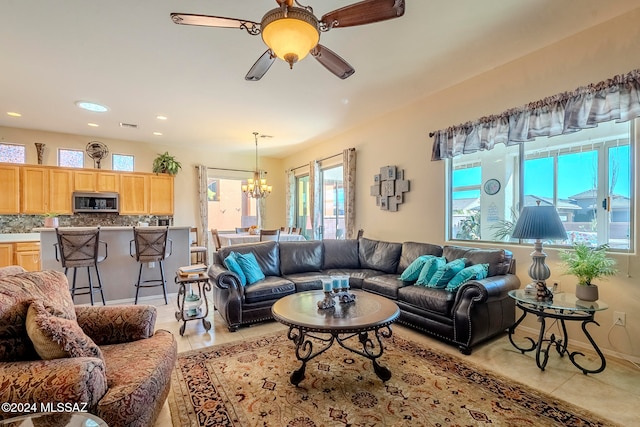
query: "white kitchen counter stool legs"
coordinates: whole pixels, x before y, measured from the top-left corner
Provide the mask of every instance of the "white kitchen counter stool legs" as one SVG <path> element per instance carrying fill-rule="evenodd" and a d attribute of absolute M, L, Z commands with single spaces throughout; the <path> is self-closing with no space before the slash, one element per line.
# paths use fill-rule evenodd
<path fill-rule="evenodd" d="M 89 294 L 91 305 L 94 305 L 94 293 L 99 292 L 102 300 L 103 305 L 106 305 L 102 286 L 102 282 L 99 269 L 98 264 L 106 259 L 108 255 L 106 242 L 99 241 L 100 227 L 94 228 L 72 228 L 66 229 L 60 228 L 56 228 L 57 243 L 54 244 L 56 260 L 60 261 L 66 275 L 69 269 L 73 268 L 72 286 L 70 290 L 72 298 L 75 300 L 75 295 L 84 295 Z M 77 286 L 77 268 L 87 267 L 88 286 Z M 91 267 L 95 268 L 98 284 L 94 286 L 91 273 Z M 103 255 L 100 250 L 101 244 L 104 249 Z"/>
<path fill-rule="evenodd" d="M 130 241 L 130 255 L 135 258 L 138 263 L 140 263 L 136 286 L 135 304 L 137 304 L 140 288 L 148 287 L 163 286 L 163 291 L 165 304 L 168 304 L 166 285 L 166 276 L 164 270 L 164 259 L 171 255 L 172 251 L 172 240 L 167 238 L 168 232 L 168 227 L 133 227 L 134 239 Z M 159 262 L 159 268 L 160 278 L 142 280 L 144 264 Z"/>

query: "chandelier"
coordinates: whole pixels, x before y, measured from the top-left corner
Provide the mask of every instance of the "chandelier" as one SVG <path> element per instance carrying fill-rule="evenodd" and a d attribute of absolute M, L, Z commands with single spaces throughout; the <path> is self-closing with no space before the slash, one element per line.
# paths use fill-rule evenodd
<path fill-rule="evenodd" d="M 267 184 L 267 180 L 261 177 L 261 172 L 258 168 L 258 149 L 257 140 L 258 132 L 253 132 L 255 141 L 255 147 L 256 152 L 255 157 L 255 170 L 253 174 L 253 178 L 248 179 L 248 184 L 241 187 L 243 193 L 247 195 L 247 197 L 258 199 L 262 198 L 266 198 L 272 191 L 272 186 Z"/>

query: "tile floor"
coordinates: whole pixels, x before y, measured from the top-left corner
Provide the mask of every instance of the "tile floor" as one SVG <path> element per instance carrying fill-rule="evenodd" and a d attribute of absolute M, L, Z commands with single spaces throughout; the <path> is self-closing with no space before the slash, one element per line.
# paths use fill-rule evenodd
<path fill-rule="evenodd" d="M 470 362 L 574 404 L 620 424 L 624 426 L 640 426 L 640 370 L 629 362 L 608 357 L 606 369 L 600 373 L 592 375 L 584 375 L 571 364 L 567 357 L 559 358 L 555 352 L 551 353 L 548 364 L 545 371 L 540 371 L 535 364 L 534 351 L 523 355 L 513 347 L 505 334 L 474 349 L 470 356 L 462 356 L 456 347 L 444 344 L 409 328 L 395 324 L 394 331 L 402 330 L 404 336 L 421 343 L 461 357 Z M 240 329 L 234 333 L 229 332 L 219 314 L 209 313 L 208 319 L 212 321 L 212 328 L 206 332 L 201 321 L 188 321 L 184 336 L 179 335 L 180 322 L 175 319 L 175 295 L 172 295 L 169 305 L 165 305 L 163 299 L 142 301 L 156 306 L 158 310 L 156 328 L 171 331 L 176 337 L 179 352 L 250 338 L 277 331 L 285 331 L 286 327 L 274 321 Z M 168 404 L 165 403 L 155 427 L 172 426 Z"/>

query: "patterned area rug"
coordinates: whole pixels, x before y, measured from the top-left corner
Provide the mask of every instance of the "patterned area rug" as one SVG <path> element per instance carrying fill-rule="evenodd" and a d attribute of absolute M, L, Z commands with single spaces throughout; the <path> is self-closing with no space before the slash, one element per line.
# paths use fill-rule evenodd
<path fill-rule="evenodd" d="M 378 362 L 392 371 L 392 378 L 384 383 L 375 375 L 370 361 L 336 345 L 307 364 L 305 379 L 296 387 L 289 382 L 290 373 L 301 365 L 294 356 L 294 347 L 284 333 L 263 336 L 254 340 L 216 346 L 179 354 L 172 378 L 172 388 L 168 400 L 174 426 L 228 426 L 319 427 L 338 426 L 379 427 L 402 426 L 604 426 L 616 425 L 567 403 L 471 365 L 462 358 L 444 354 L 398 336 L 396 332 L 392 338 L 384 340 L 385 352 Z"/>

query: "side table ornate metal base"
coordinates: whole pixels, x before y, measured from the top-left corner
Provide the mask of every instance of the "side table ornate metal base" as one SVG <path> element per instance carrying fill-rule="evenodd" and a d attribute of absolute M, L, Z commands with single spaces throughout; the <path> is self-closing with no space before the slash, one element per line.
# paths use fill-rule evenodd
<path fill-rule="evenodd" d="M 177 298 L 177 310 L 175 313 L 176 320 L 184 322 L 179 331 L 180 335 L 183 336 L 188 321 L 195 320 L 201 320 L 205 330 L 209 331 L 211 328 L 211 322 L 206 319 L 209 310 L 208 305 L 208 300 L 205 294 L 212 289 L 206 273 L 200 273 L 196 276 L 183 276 L 176 273 L 175 282 L 179 287 Z"/>

